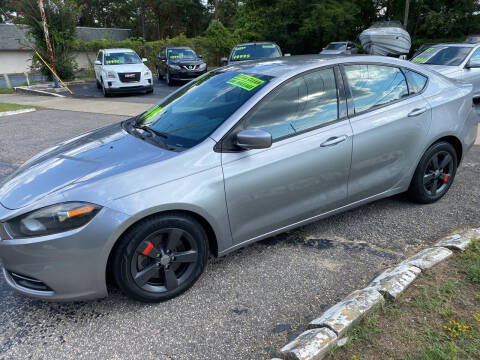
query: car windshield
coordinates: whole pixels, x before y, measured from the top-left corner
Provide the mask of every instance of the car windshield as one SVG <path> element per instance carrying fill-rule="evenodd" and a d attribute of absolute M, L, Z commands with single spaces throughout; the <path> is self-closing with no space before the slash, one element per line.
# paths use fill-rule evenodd
<path fill-rule="evenodd" d="M 230 61 L 237 61 L 257 59 L 270 58 L 280 57 L 281 56 L 277 46 L 273 44 L 252 44 L 248 45 L 241 45 L 234 48 L 231 56 Z"/>
<path fill-rule="evenodd" d="M 346 47 L 346 43 L 330 43 L 326 46 L 325 50 L 340 50 Z"/>
<path fill-rule="evenodd" d="M 168 58 L 173 60 L 178 59 L 176 60 L 184 59 L 193 60 L 197 58 L 197 57 L 194 51 L 190 49 L 168 49 L 167 52 Z"/>
<path fill-rule="evenodd" d="M 105 52 L 104 59 L 104 64 L 107 65 L 114 65 L 131 64 L 135 64 L 142 63 L 142 61 L 137 54 L 133 51 L 127 51 L 123 52 Z"/>
<path fill-rule="evenodd" d="M 169 146 L 183 149 L 192 147 L 204 140 L 242 105 L 269 82 L 272 77 L 258 74 L 247 74 L 236 71 L 215 71 L 206 74 L 194 80 L 151 109 L 140 115 L 137 121 L 137 126 L 145 126 L 163 135 L 162 142 Z"/>
<path fill-rule="evenodd" d="M 428 64 L 433 65 L 437 65 L 458 66 L 464 61 L 471 50 L 471 47 L 447 46 L 442 47 L 432 47 L 428 48 L 418 55 L 411 60 L 416 63 Z"/>

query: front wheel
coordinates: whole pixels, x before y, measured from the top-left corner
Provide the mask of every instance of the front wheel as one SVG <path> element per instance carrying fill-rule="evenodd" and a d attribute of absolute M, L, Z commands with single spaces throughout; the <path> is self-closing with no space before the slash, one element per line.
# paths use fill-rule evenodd
<path fill-rule="evenodd" d="M 160 302 L 176 297 L 193 285 L 205 269 L 208 253 L 208 243 L 207 236 L 202 226 L 192 217 L 182 214 L 170 214 L 153 216 L 137 224 L 122 237 L 113 255 L 113 271 L 116 282 L 122 291 L 128 296 L 134 299 L 145 302 Z"/>
<path fill-rule="evenodd" d="M 173 80 L 172 80 L 169 72 L 167 69 L 165 76 L 165 80 L 167 85 L 169 86 L 173 86 Z"/>
<path fill-rule="evenodd" d="M 409 190 L 409 195 L 411 199 L 417 202 L 426 204 L 435 202 L 441 198 L 446 194 L 453 182 L 456 173 L 458 161 L 455 149 L 450 143 L 444 142 L 440 142 L 431 146 L 425 153 L 421 159 L 414 174 Z"/>

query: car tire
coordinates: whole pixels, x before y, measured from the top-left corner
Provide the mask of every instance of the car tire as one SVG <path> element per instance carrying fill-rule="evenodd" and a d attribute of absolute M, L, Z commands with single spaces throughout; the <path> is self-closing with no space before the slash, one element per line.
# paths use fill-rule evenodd
<path fill-rule="evenodd" d="M 109 97 L 110 95 L 109 91 L 108 91 L 104 85 L 103 80 L 102 78 L 102 80 L 101 87 L 103 95 L 105 96 L 103 97 Z"/>
<path fill-rule="evenodd" d="M 156 68 L 158 79 L 159 80 L 163 80 L 163 76 L 162 76 L 158 67 Z"/>
<path fill-rule="evenodd" d="M 450 143 L 444 142 L 439 142 L 432 145 L 425 153 L 422 157 L 416 169 L 409 188 L 408 192 L 410 199 L 416 202 L 426 204 L 432 203 L 439 200 L 447 193 L 453 182 L 455 177 L 458 164 L 457 154 L 454 148 Z"/>
<path fill-rule="evenodd" d="M 173 86 L 173 80 L 171 79 L 169 71 L 167 69 L 165 76 L 165 80 L 167 85 L 169 86 Z"/>
<path fill-rule="evenodd" d="M 96 82 L 97 89 L 101 89 L 102 87 L 99 81 L 97 79 Z"/>
<path fill-rule="evenodd" d="M 197 280 L 205 269 L 209 252 L 206 232 L 197 220 L 189 215 L 178 213 L 173 213 L 162 215 L 154 215 L 133 226 L 120 240 L 113 253 L 112 270 L 115 280 L 122 292 L 131 298 L 144 302 L 162 302 L 177 296 L 189 289 Z"/>

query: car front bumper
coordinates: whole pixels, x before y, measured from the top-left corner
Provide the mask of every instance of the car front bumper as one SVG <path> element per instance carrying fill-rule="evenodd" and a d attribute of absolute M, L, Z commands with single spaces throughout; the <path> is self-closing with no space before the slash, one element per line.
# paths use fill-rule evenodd
<path fill-rule="evenodd" d="M 149 91 L 153 90 L 153 79 L 152 78 L 148 79 L 142 79 L 139 81 L 123 82 L 118 79 L 106 79 L 106 90 L 110 93 L 129 93 L 145 91 Z"/>
<path fill-rule="evenodd" d="M 23 294 L 47 300 L 61 300 L 68 301 L 98 298 L 107 296 L 106 275 L 106 267 L 116 232 L 120 225 L 128 219 L 127 215 L 103 207 L 100 212 L 87 224 L 81 228 L 62 233 L 45 236 L 20 239 L 0 239 L 0 262 L 3 266 L 3 274 L 8 284 L 14 289 Z"/>
<path fill-rule="evenodd" d="M 185 70 L 181 69 L 183 70 L 179 70 L 173 71 L 175 70 L 170 70 L 170 78 L 175 81 L 190 81 L 206 73 L 207 72 L 206 68 L 205 70 L 198 71 L 192 70 Z"/>

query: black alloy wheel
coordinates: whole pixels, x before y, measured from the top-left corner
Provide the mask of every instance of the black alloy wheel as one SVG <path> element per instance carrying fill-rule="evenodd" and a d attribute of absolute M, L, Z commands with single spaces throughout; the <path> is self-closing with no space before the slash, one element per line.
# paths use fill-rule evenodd
<path fill-rule="evenodd" d="M 193 218 L 187 215 L 179 214 L 160 215 L 149 218 L 133 227 L 120 241 L 115 251 L 113 261 L 113 270 L 116 281 L 123 292 L 134 299 L 146 302 L 155 302 L 167 300 L 180 294 L 193 285 L 205 268 L 208 252 L 208 242 L 206 234 L 201 225 Z"/>
<path fill-rule="evenodd" d="M 436 201 L 443 197 L 447 192 L 452 184 L 457 171 L 457 158 L 456 151 L 450 143 L 444 142 L 439 142 L 430 147 L 423 156 L 416 170 L 410 186 L 409 193 L 410 197 L 415 201 L 422 203 L 431 203 Z"/>

